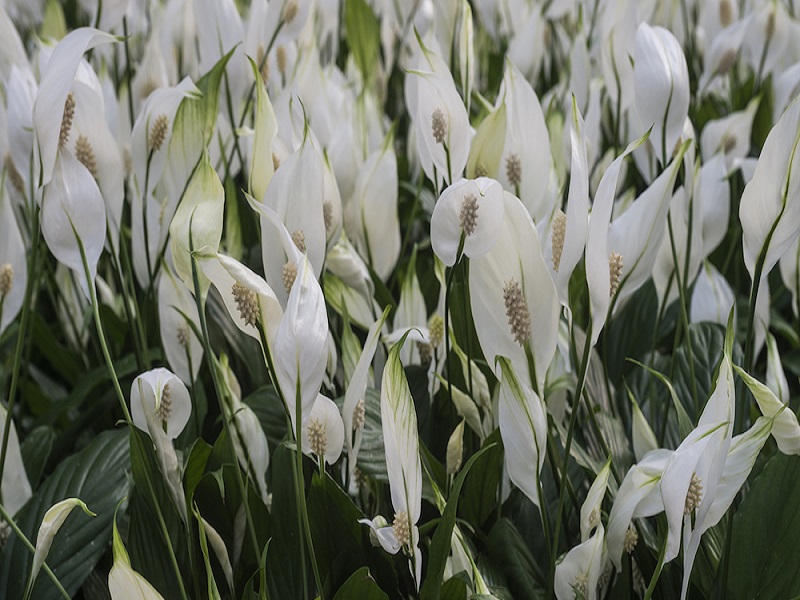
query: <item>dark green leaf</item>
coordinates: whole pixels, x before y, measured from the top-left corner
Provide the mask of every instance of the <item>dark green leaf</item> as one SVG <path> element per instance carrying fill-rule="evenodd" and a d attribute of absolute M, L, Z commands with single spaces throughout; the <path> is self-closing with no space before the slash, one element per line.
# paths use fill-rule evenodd
<path fill-rule="evenodd" d="M 796 509 L 800 501 L 800 457 L 777 454 L 769 461 L 760 475 L 756 478 L 733 519 L 731 556 L 728 572 L 728 595 L 733 599 L 745 599 L 792 598 L 800 594 L 800 554 L 797 549 L 800 536 L 800 512 Z"/>
<path fill-rule="evenodd" d="M 492 513 L 497 509 L 498 499 L 498 489 L 503 467 L 503 459 L 504 453 L 499 429 L 493 432 L 484 442 L 484 448 L 491 446 L 485 458 L 469 472 L 465 480 L 463 497 L 459 505 L 459 515 L 477 528 L 480 529 Z"/>
<path fill-rule="evenodd" d="M 460 493 L 466 477 L 472 467 L 480 457 L 494 446 L 487 446 L 476 453 L 467 461 L 456 478 L 440 522 L 433 536 L 429 555 L 429 559 L 426 577 L 421 589 L 421 600 L 436 600 L 440 597 L 441 583 L 447 558 L 451 551 L 452 534 L 455 523 Z"/>
<path fill-rule="evenodd" d="M 28 478 L 34 490 L 36 489 L 43 473 L 47 461 L 51 451 L 56 434 L 55 430 L 51 427 L 47 426 L 40 426 L 31 431 L 21 445 L 21 451 L 24 465 L 28 475 Z"/>
<path fill-rule="evenodd" d="M 344 7 L 345 36 L 355 61 L 361 72 L 365 82 L 373 79 L 380 51 L 380 25 L 366 0 L 345 0 Z"/>
<path fill-rule="evenodd" d="M 84 449 L 63 461 L 43 483 L 26 505 L 15 516 L 16 523 L 29 539 L 35 541 L 38 529 L 46 511 L 54 504 L 69 497 L 81 498 L 97 516 L 89 519 L 79 510 L 70 515 L 56 536 L 47 561 L 67 591 L 74 595 L 110 545 L 112 521 L 117 504 L 129 493 L 129 482 L 125 472 L 129 469 L 128 437 L 126 430 L 116 430 L 102 433 Z M 0 572 L 0 598 L 22 598 L 26 577 L 30 570 L 32 555 L 16 537 L 12 536 L 5 547 Z M 32 597 L 39 599 L 62 598 L 48 577 L 40 576 L 36 582 Z"/>
<path fill-rule="evenodd" d="M 507 579 L 509 588 L 513 594 L 514 598 L 523 598 L 536 599 L 545 597 L 545 591 L 538 582 L 545 580 L 542 571 L 536 563 L 527 546 L 512 523 L 504 518 L 497 522 L 490 533 L 488 543 L 488 550 L 493 562 L 501 566 Z"/>
<path fill-rule="evenodd" d="M 389 600 L 387 594 L 382 591 L 375 581 L 370 575 L 368 569 L 365 567 L 360 569 L 351 576 L 339 590 L 334 597 L 334 600 L 348 600 L 352 599 L 367 600 Z"/>

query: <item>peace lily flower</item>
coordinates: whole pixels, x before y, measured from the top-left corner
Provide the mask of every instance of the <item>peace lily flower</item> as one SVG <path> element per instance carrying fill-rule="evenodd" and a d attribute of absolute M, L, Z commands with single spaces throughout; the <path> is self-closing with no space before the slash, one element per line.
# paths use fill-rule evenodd
<path fill-rule="evenodd" d="M 503 226 L 505 204 L 502 187 L 497 181 L 483 177 L 473 180 L 461 179 L 444 190 L 436 204 L 431 219 L 431 244 L 436 255 L 447 267 L 452 267 L 460 258 L 459 251 L 473 260 L 482 257 L 494 246 Z"/>
<path fill-rule="evenodd" d="M 158 255 L 165 243 L 168 233 L 169 222 L 164 218 L 164 214 L 171 214 L 167 207 L 169 200 L 160 185 L 167 161 L 167 154 L 178 107 L 184 98 L 199 99 L 199 91 L 188 77 L 175 86 L 156 89 L 147 98 L 134 124 L 131 135 L 131 155 L 136 192 L 131 195 L 131 229 L 134 272 L 140 285 L 145 289 L 149 284 L 150 271 L 154 272 Z"/>
<path fill-rule="evenodd" d="M 192 325 L 199 327 L 199 316 L 194 298 L 184 284 L 179 280 L 170 267 L 166 266 L 161 271 L 158 284 L 159 331 L 167 362 L 184 383 L 191 386 L 196 379 L 202 362 L 204 350 L 201 340 L 195 334 Z"/>
<path fill-rule="evenodd" d="M 114 254 L 118 254 L 119 238 L 124 196 L 124 180 L 125 174 L 121 152 L 106 120 L 107 109 L 100 82 L 96 74 L 86 63 L 82 62 L 67 97 L 73 108 L 69 137 L 63 145 L 59 143 L 59 151 L 69 150 L 88 171 L 97 183 L 104 201 L 110 247 Z"/>
<path fill-rule="evenodd" d="M 376 320 L 370 328 L 359 357 L 345 390 L 342 414 L 348 458 L 348 468 L 352 479 L 354 475 L 362 439 L 365 414 L 365 398 L 368 382 L 369 370 L 380 340 L 380 334 L 389 312 L 388 306 L 380 318 Z"/>
<path fill-rule="evenodd" d="M 664 506 L 661 493 L 663 471 L 672 453 L 668 449 L 656 449 L 646 453 L 642 459 L 630 468 L 619 487 L 608 520 L 607 544 L 609 556 L 617 570 L 621 570 L 621 558 L 624 551 L 633 549 L 633 536 L 629 533 L 633 519 L 652 516 L 664 511 Z"/>
<path fill-rule="evenodd" d="M 63 148 L 62 117 L 65 111 L 65 105 L 83 54 L 99 45 L 117 40 L 114 36 L 91 28 L 79 28 L 66 35 L 54 48 L 47 63 L 46 69 L 41 80 L 33 109 L 34 144 L 34 155 L 36 182 L 39 186 L 47 184 L 53 177 L 59 148 Z"/>
<path fill-rule="evenodd" d="M 724 155 L 718 153 L 705 162 L 701 167 L 695 181 L 694 201 L 700 205 L 702 231 L 701 235 L 703 246 L 702 252 L 704 258 L 709 256 L 719 245 L 723 240 L 727 232 L 730 210 L 730 185 Z"/>
<path fill-rule="evenodd" d="M 406 79 L 406 100 L 416 135 L 417 153 L 426 176 L 438 186 L 443 179 L 451 183 L 461 177 L 468 159 L 470 142 L 469 120 L 464 104 L 457 91 L 449 68 L 442 58 L 427 47 L 416 33 L 420 51 L 414 68 L 408 70 L 409 75 Z"/>
<path fill-rule="evenodd" d="M 397 160 L 394 148 L 394 132 L 390 131 L 385 138 L 382 146 L 370 154 L 361 166 L 355 181 L 353 196 L 347 201 L 344 211 L 344 227 L 354 244 L 381 279 L 387 280 L 398 260 L 401 248 L 400 227 L 398 215 L 398 185 Z"/>
<path fill-rule="evenodd" d="M 26 250 L 14 212 L 4 186 L 0 182 L 0 335 L 13 320 L 14 320 L 22 307 L 27 280 L 27 269 Z"/>
<path fill-rule="evenodd" d="M 752 178 L 745 188 L 740 202 L 739 215 L 743 231 L 744 260 L 754 286 L 760 285 L 778 261 L 796 242 L 800 233 L 800 181 L 797 174 L 800 169 L 800 153 L 796 152 L 800 137 L 800 102 L 795 100 L 768 134 Z"/>
<path fill-rule="evenodd" d="M 593 600 L 597 597 L 597 589 L 603 565 L 604 529 L 600 523 L 594 534 L 588 539 L 570 550 L 556 566 L 554 587 L 556 596 L 559 600 L 572 600 L 578 598 Z"/>
<path fill-rule="evenodd" d="M 178 459 L 172 442 L 183 430 L 188 422 L 192 408 L 190 396 L 184 384 L 176 375 L 164 368 L 156 368 L 139 375 L 134 379 L 131 389 L 131 414 L 134 426 L 148 433 L 153 442 L 162 476 L 176 508 L 185 522 L 187 518 L 185 498 Z"/>
<path fill-rule="evenodd" d="M 507 60 L 502 87 L 498 97 L 503 99 L 506 109 L 505 113 L 507 118 L 505 140 L 498 177 L 504 188 L 515 193 L 523 202 L 535 223 L 549 219 L 554 210 L 557 196 L 550 187 L 552 158 L 548 131 L 540 103 L 536 93 L 520 71 L 511 62 Z"/>
<path fill-rule="evenodd" d="M 732 309 L 735 309 L 735 295 L 730 285 L 721 273 L 710 263 L 706 262 L 701 269 L 694 286 L 690 307 L 690 316 L 691 322 L 700 322 L 704 321 L 715 322 L 724 326 Z"/>
<path fill-rule="evenodd" d="M 264 334 L 270 350 L 283 315 L 283 310 L 273 289 L 259 276 L 243 264 L 233 258 L 214 251 L 209 247 L 198 249 L 195 255 L 203 272 L 215 287 L 221 296 L 230 316 L 240 331 L 262 343 L 261 330 Z"/>
<path fill-rule="evenodd" d="M 760 98 L 757 97 L 750 101 L 744 110 L 732 113 L 720 119 L 709 121 L 703 128 L 700 140 L 700 146 L 704 161 L 708 161 L 713 156 L 719 153 L 723 155 L 728 171 L 732 168 L 736 160 L 745 158 L 749 154 L 751 134 L 754 117 L 759 106 Z"/>
<path fill-rule="evenodd" d="M 20 442 L 13 419 L 10 425 L 5 466 L 0 488 L 3 504 L 9 514 L 13 515 L 32 497 L 32 490 L 22 458 Z M 4 427 L 6 420 L 11 418 L 4 405 L 0 402 L 0 427 Z M 0 446 L 2 446 L 4 430 L 0 428 Z"/>
<path fill-rule="evenodd" d="M 130 559 L 118 531 L 115 514 L 113 525 L 112 547 L 114 561 L 108 577 L 109 590 L 112 600 L 164 600 L 160 594 L 145 578 L 131 567 Z"/>
<path fill-rule="evenodd" d="M 301 253 L 306 253 L 313 270 L 314 277 L 318 277 L 321 272 L 326 252 L 326 234 L 324 218 L 324 168 L 321 158 L 308 133 L 300 148 L 284 160 L 269 183 L 263 205 L 274 211 L 290 234 L 294 244 Z M 282 305 L 286 303 L 289 293 L 288 286 L 278 284 L 284 279 L 284 266 L 288 257 L 280 236 L 262 234 L 262 255 L 266 280 L 274 290 Z M 262 229 L 267 227 L 262 217 Z"/>
<path fill-rule="evenodd" d="M 541 252 L 538 235 L 529 214 L 520 200 L 508 192 L 504 192 L 504 210 L 502 227 L 494 245 L 483 257 L 470 260 L 469 284 L 472 312 L 479 341 L 488 363 L 493 364 L 496 356 L 504 356 L 513 364 L 518 377 L 535 390 L 540 397 L 543 393 L 546 372 L 555 353 L 557 341 L 560 306 L 556 290 Z M 529 369 L 529 357 L 534 370 Z M 495 364 L 495 374 L 500 374 Z"/>
<path fill-rule="evenodd" d="M 381 546 L 388 552 L 395 554 L 402 549 L 409 557 L 409 565 L 417 587 L 421 584 L 421 553 L 419 547 L 419 532 L 416 524 L 420 517 L 422 494 L 422 477 L 416 411 L 414 403 L 399 356 L 400 350 L 405 341 L 405 337 L 391 348 L 384 370 L 381 387 L 381 418 L 392 504 L 395 514 L 392 526 L 384 525 L 385 519 L 361 520 L 374 531 Z"/>
<path fill-rule="evenodd" d="M 320 462 L 331 465 L 337 462 L 344 447 L 345 431 L 343 420 L 335 403 L 326 396 L 319 393 L 302 431 L 302 447 L 305 454 L 316 456 Z"/>
<path fill-rule="evenodd" d="M 30 68 L 26 65 L 22 66 L 12 65 L 5 82 L 7 118 L 6 128 L 8 139 L 8 156 L 3 159 L 7 170 L 7 183 L 11 184 L 9 191 L 25 198 L 29 197 L 31 186 L 31 163 L 33 159 L 33 146 L 34 142 L 32 117 L 33 107 L 37 92 L 37 82 Z"/>
<path fill-rule="evenodd" d="M 225 418 L 229 420 L 235 452 L 240 465 L 247 475 L 253 479 L 262 500 L 266 505 L 268 498 L 266 480 L 266 472 L 269 465 L 269 449 L 266 435 L 257 417 L 251 408 L 241 401 L 241 389 L 233 371 L 229 367 L 227 355 L 223 354 L 220 360 L 220 368 L 227 393 L 226 397 L 227 409 Z"/>
<path fill-rule="evenodd" d="M 609 252 L 609 227 L 617 183 L 624 158 L 645 142 L 647 135 L 630 144 L 621 155 L 614 160 L 601 179 L 596 192 L 586 239 L 586 277 L 590 300 L 591 323 L 590 330 L 590 344 L 594 346 L 606 321 L 611 298 L 615 292 L 614 281 L 618 286 L 624 259 L 618 255 L 614 255 Z"/>
<path fill-rule="evenodd" d="M 651 277 L 653 268 L 666 227 L 673 187 L 688 143 L 682 146 L 666 169 L 619 217 L 615 218 L 608 230 L 608 247 L 610 254 L 592 257 L 592 261 L 601 260 L 603 256 L 609 256 L 609 265 L 611 296 L 617 295 L 616 309 L 620 308 L 625 300 L 629 297 Z M 587 243 L 587 257 L 591 254 Z"/>
<path fill-rule="evenodd" d="M 94 286 L 98 262 L 104 246 L 106 233 L 106 213 L 102 195 L 91 173 L 70 152 L 59 152 L 50 179 L 41 193 L 41 209 L 40 216 L 42 233 L 48 247 L 57 260 L 75 273 L 85 296 L 90 299 L 89 286 Z M 84 257 L 88 268 L 88 282 L 84 264 Z"/>
<path fill-rule="evenodd" d="M 518 378 L 511 363 L 507 358 L 500 356 L 496 359 L 500 367 L 500 389 L 498 409 L 500 430 L 506 452 L 506 467 L 511 481 L 541 510 L 546 510 L 543 506 L 542 488 L 539 476 L 545 460 L 547 448 L 547 417 L 544 403 L 534 390 L 523 381 Z"/>
<path fill-rule="evenodd" d="M 292 285 L 285 311 L 275 334 L 273 357 L 276 375 L 295 431 L 298 425 L 296 419 L 300 416 L 302 427 L 306 426 L 325 374 L 328 356 L 327 345 L 328 321 L 324 296 L 307 257 L 303 255 L 297 266 L 297 275 Z"/>
<path fill-rule="evenodd" d="M 635 43 L 636 47 L 633 72 L 635 89 L 636 105 L 641 122 L 646 126 L 653 126 L 651 139 L 656 151 L 656 155 L 663 164 L 669 157 L 682 133 L 684 122 L 688 113 L 690 95 L 688 69 L 681 45 L 671 32 L 661 27 L 653 27 L 643 22 L 637 27 Z"/>
<path fill-rule="evenodd" d="M 585 249 L 588 230 L 588 218 L 590 210 L 589 197 L 589 169 L 587 155 L 587 141 L 585 133 L 585 123 L 574 95 L 572 95 L 572 121 L 570 130 L 571 152 L 571 168 L 566 215 L 559 210 L 553 220 L 551 228 L 551 259 L 556 287 L 562 304 L 568 305 L 568 286 L 569 280 Z"/>
<path fill-rule="evenodd" d="M 201 160 L 188 184 L 182 199 L 170 224 L 170 248 L 176 272 L 190 291 L 195 293 L 190 252 L 208 246 L 216 250 L 219 246 L 222 234 L 224 205 L 224 192 L 217 173 L 211 165 L 208 153 L 204 151 Z M 198 275 L 201 297 L 205 298 L 210 282 L 200 271 Z"/>

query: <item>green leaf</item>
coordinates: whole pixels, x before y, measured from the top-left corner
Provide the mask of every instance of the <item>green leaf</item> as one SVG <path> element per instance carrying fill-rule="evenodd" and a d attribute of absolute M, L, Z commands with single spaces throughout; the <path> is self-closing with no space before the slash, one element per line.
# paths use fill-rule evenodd
<path fill-rule="evenodd" d="M 96 518 L 88 519 L 76 513 L 66 520 L 53 543 L 47 561 L 69 594 L 76 593 L 110 544 L 112 532 L 112 523 L 116 506 L 129 493 L 129 481 L 125 473 L 129 468 L 127 430 L 103 432 L 81 451 L 64 460 L 44 482 L 30 500 L 15 516 L 16 523 L 29 539 L 35 541 L 37 532 L 46 511 L 57 502 L 70 497 L 80 498 L 97 514 Z M 26 578 L 21 575 L 30 572 L 32 555 L 13 534 L 6 545 L 0 570 L 0 598 L 22 598 Z M 33 597 L 39 599 L 62 598 L 48 577 L 39 577 L 33 591 Z"/>
<path fill-rule="evenodd" d="M 308 498 L 308 515 L 318 564 L 320 568 L 322 581 L 329 593 L 341 586 L 346 586 L 346 582 L 353 573 L 363 568 L 368 569 L 381 588 L 390 592 L 394 590 L 393 597 L 399 597 L 397 577 L 390 558 L 383 552 L 373 548 L 370 541 L 369 528 L 358 521 L 366 516 L 358 509 L 350 498 L 327 474 L 323 477 L 315 472 Z"/>
<path fill-rule="evenodd" d="M 144 577 L 166 598 L 181 598 L 180 590 L 167 548 L 165 543 L 155 514 L 148 504 L 141 490 L 134 488 L 129 496 L 128 511 L 128 529 L 125 541 L 132 567 Z M 174 511 L 170 511 L 165 517 L 168 532 L 174 548 L 182 535 L 182 525 Z"/>
<path fill-rule="evenodd" d="M 503 518 L 493 527 L 488 540 L 488 550 L 493 562 L 501 566 L 508 582 L 508 586 L 514 598 L 523 598 L 536 599 L 545 597 L 545 591 L 538 581 L 545 581 L 541 569 L 537 565 L 526 544 L 513 524 L 507 519 Z"/>
<path fill-rule="evenodd" d="M 298 515 L 295 494 L 292 461 L 294 460 L 293 451 L 282 443 L 276 450 L 271 459 L 272 480 L 269 488 L 272 492 L 273 551 L 267 555 L 267 577 L 270 598 L 303 598 L 303 588 L 301 560 L 307 560 L 305 555 L 301 557 L 300 551 L 301 547 L 298 528 Z M 311 574 L 311 568 L 309 564 L 305 570 L 306 574 Z"/>
<path fill-rule="evenodd" d="M 52 427 L 46 426 L 40 426 L 31 431 L 21 445 L 22 457 L 31 487 L 35 490 L 43 474 L 45 466 L 50 455 L 54 441 L 56 437 L 56 432 Z"/>
<path fill-rule="evenodd" d="M 285 437 L 287 433 L 287 426 L 286 413 L 283 403 L 272 385 L 265 385 L 257 389 L 243 400 L 253 411 L 257 417 L 267 437 L 271 454 Z"/>
<path fill-rule="evenodd" d="M 463 600 L 467 595 L 468 588 L 465 581 L 457 576 L 454 576 L 442 585 L 441 589 L 440 598 L 443 600 Z"/>
<path fill-rule="evenodd" d="M 693 371 L 689 359 L 689 349 L 684 341 L 675 353 L 675 367 L 673 379 L 675 390 L 685 407 L 693 422 L 697 421 L 706 401 L 715 387 L 715 374 L 721 361 L 725 339 L 725 329 L 718 324 L 705 322 L 689 325 L 689 334 L 691 338 Z M 693 394 L 696 390 L 698 405 L 693 407 Z"/>
<path fill-rule="evenodd" d="M 797 541 L 800 537 L 800 512 L 796 509 L 800 498 L 800 457 L 777 454 L 770 460 L 756 479 L 734 517 L 731 542 L 732 543 L 727 585 L 729 597 L 736 599 L 792 598 L 800 594 L 800 571 L 797 567 L 798 563 Z"/>
<path fill-rule="evenodd" d="M 362 444 L 358 456 L 358 466 L 362 472 L 383 483 L 388 483 L 388 478 L 381 420 L 380 393 L 373 389 L 368 389 L 365 395 L 365 421 L 362 434 Z"/>
<path fill-rule="evenodd" d="M 350 577 L 334 596 L 334 600 L 347 600 L 355 598 L 362 600 L 389 600 L 387 594 L 382 591 L 375 581 L 370 575 L 368 569 L 364 567 L 355 572 Z"/>
<path fill-rule="evenodd" d="M 487 446 L 472 455 L 462 468 L 455 480 L 445 510 L 433 536 L 430 550 L 426 577 L 421 589 L 421 600 L 438 600 L 440 596 L 442 579 L 444 573 L 446 561 L 451 549 L 452 534 L 455 523 L 461 489 L 468 473 L 477 460 L 494 446 Z"/>
<path fill-rule="evenodd" d="M 344 11 L 345 36 L 354 59 L 361 72 L 364 82 L 368 82 L 373 78 L 376 71 L 376 65 L 380 55 L 380 23 L 365 0 L 344 0 Z"/>
<path fill-rule="evenodd" d="M 484 448 L 490 448 L 485 459 L 473 468 L 465 479 L 463 497 L 459 505 L 460 516 L 465 519 L 476 528 L 481 529 L 489 517 L 497 508 L 498 502 L 498 488 L 502 474 L 504 450 L 499 429 L 497 429 L 484 441 Z"/>

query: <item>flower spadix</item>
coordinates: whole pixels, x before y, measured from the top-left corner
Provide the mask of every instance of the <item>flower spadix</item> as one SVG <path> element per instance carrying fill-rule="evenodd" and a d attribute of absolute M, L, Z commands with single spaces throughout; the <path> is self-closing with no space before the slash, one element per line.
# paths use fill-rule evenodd
<path fill-rule="evenodd" d="M 333 464 L 338 461 L 344 446 L 345 436 L 344 424 L 336 404 L 326 396 L 319 393 L 302 431 L 302 447 L 305 454 L 313 455 L 328 464 Z"/>
<path fill-rule="evenodd" d="M 492 248 L 502 228 L 505 205 L 502 186 L 497 181 L 484 177 L 473 180 L 461 179 L 444 190 L 436 204 L 431 219 L 431 242 L 434 252 L 446 266 L 453 266 L 459 258 L 458 253 L 460 248 L 469 258 L 481 258 Z"/>
<path fill-rule="evenodd" d="M 541 251 L 537 232 L 527 210 L 520 200 L 508 192 L 504 192 L 504 205 L 503 222 L 495 244 L 484 256 L 470 260 L 469 282 L 473 316 L 479 341 L 487 361 L 494 366 L 497 355 L 510 359 L 519 378 L 542 396 L 545 376 L 556 349 L 560 306 L 555 286 Z M 528 354 L 534 370 L 529 369 Z M 499 375 L 499 367 L 495 365 L 495 372 Z"/>
<path fill-rule="evenodd" d="M 261 342 L 260 328 L 264 333 L 268 344 L 272 345 L 283 314 L 283 310 L 274 291 L 264 280 L 245 265 L 233 258 L 214 251 L 210 248 L 202 248 L 194 253 L 205 275 L 217 289 L 233 321 L 242 332 Z"/>
<path fill-rule="evenodd" d="M 390 351 L 383 375 L 381 389 L 381 418 L 392 504 L 395 514 L 392 526 L 376 527 L 376 521 L 362 521 L 374 529 L 382 547 L 388 552 L 395 553 L 402 549 L 409 555 L 411 571 L 419 586 L 421 574 L 421 555 L 418 547 L 419 533 L 416 524 L 420 517 L 422 494 L 422 478 L 416 410 L 399 354 L 406 339 L 405 335 Z"/>

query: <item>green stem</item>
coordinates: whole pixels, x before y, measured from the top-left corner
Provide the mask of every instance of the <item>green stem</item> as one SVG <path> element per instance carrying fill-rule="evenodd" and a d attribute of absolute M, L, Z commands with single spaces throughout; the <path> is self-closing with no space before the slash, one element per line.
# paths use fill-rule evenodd
<path fill-rule="evenodd" d="M 12 530 L 28 549 L 33 554 L 35 554 L 35 547 L 15 523 L 13 519 L 8 513 L 3 505 L 0 503 L 0 515 L 8 524 Z M 55 574 L 45 562 L 42 567 L 60 593 L 65 599 L 70 600 L 71 597 L 62 585 Z M 32 583 L 30 584 L 32 588 Z"/>
<path fill-rule="evenodd" d="M 129 425 L 132 424 L 131 416 L 114 367 L 110 354 L 105 336 L 99 311 L 99 303 L 97 298 L 95 285 L 85 252 L 83 243 L 73 224 L 72 226 L 74 235 L 79 248 L 84 269 L 88 289 L 90 293 L 90 299 L 99 340 L 104 358 L 125 420 Z"/>
<path fill-rule="evenodd" d="M 301 513 L 306 540 L 308 547 L 315 579 L 320 600 L 324 600 L 324 592 L 314 550 L 313 540 L 311 535 L 306 502 L 304 491 L 304 483 L 302 479 L 303 472 L 302 461 L 303 460 L 301 430 L 302 426 L 302 405 L 300 383 L 298 379 L 296 390 L 295 424 L 296 460 L 297 474 L 297 488 L 299 508 Z"/>
<path fill-rule="evenodd" d="M 696 414 L 699 414 L 700 410 L 696 379 L 693 356 L 693 348 L 690 334 L 685 284 L 686 273 L 684 273 L 684 278 L 682 278 L 678 270 L 678 258 L 675 243 L 671 212 L 668 215 L 668 231 L 671 250 L 680 302 L 681 322 L 685 332 L 686 338 L 687 357 L 690 370 L 691 386 L 692 396 Z"/>
<path fill-rule="evenodd" d="M 225 391 L 220 380 L 215 356 L 211 347 L 201 290 L 196 260 L 192 253 L 194 251 L 192 231 L 192 217 L 189 228 L 189 243 L 193 284 L 195 299 L 201 326 L 206 359 L 208 363 L 217 397 L 224 430 L 226 434 L 227 442 L 232 455 L 236 456 L 236 453 L 230 428 L 229 419 L 227 415 L 225 399 Z M 260 556 L 260 552 L 252 514 L 248 500 L 248 494 L 242 476 L 241 469 L 236 465 L 234 471 L 244 507 L 250 540 L 256 557 Z"/>
<path fill-rule="evenodd" d="M 657 565 L 647 589 L 643 600 L 650 600 L 652 597 L 656 586 L 664 565 L 664 561 L 667 545 L 668 536 L 665 533 L 663 543 L 662 543 L 658 559 Z"/>
<path fill-rule="evenodd" d="M 562 486 L 559 495 L 557 518 L 554 531 L 549 567 L 547 599 L 551 599 L 554 593 L 555 573 L 555 559 L 558 555 L 558 543 L 564 514 L 565 493 L 571 445 L 580 405 L 580 399 L 583 393 L 591 349 L 591 323 L 587 329 L 584 348 L 575 394 L 573 398 L 572 409 L 564 449 L 564 455 L 561 472 Z"/>

